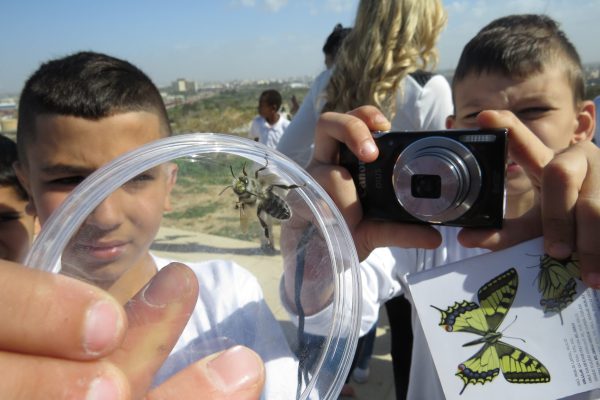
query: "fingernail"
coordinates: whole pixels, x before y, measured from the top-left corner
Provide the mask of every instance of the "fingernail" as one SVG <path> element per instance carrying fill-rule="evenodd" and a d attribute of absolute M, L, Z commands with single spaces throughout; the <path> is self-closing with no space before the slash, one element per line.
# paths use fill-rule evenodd
<path fill-rule="evenodd" d="M 152 306 L 162 308 L 169 304 L 182 298 L 190 289 L 190 282 L 187 272 L 178 267 L 174 266 L 165 268 L 155 275 L 143 291 L 142 296 L 146 303 Z"/>
<path fill-rule="evenodd" d="M 550 255 L 555 258 L 558 259 L 565 259 L 569 257 L 572 253 L 572 248 L 567 243 L 561 242 L 553 242 L 555 243 L 551 243 L 548 249 Z"/>
<path fill-rule="evenodd" d="M 253 352 L 248 349 L 241 346 L 236 346 L 219 354 L 213 359 L 208 362 L 206 367 L 209 377 L 216 387 L 226 393 L 230 393 L 250 388 L 257 384 L 262 374 L 263 365 L 259 357 Z"/>
<path fill-rule="evenodd" d="M 116 304 L 109 301 L 102 300 L 94 304 L 87 312 L 84 328 L 83 346 L 88 354 L 97 354 L 101 352 L 111 345 L 115 340 L 121 324 L 123 323 L 121 315 Z"/>
<path fill-rule="evenodd" d="M 376 114 L 373 119 L 374 124 L 378 124 L 376 125 L 383 124 L 387 124 L 389 123 L 387 119 L 384 115 L 380 114 Z"/>
<path fill-rule="evenodd" d="M 363 156 L 369 156 L 371 155 L 377 151 L 377 147 L 373 142 L 369 140 L 365 140 L 362 144 L 360 148 L 360 154 Z"/>
<path fill-rule="evenodd" d="M 114 381 L 106 377 L 102 376 L 94 379 L 91 383 L 85 398 L 85 400 L 116 400 L 121 398 L 121 395 L 119 387 Z"/>

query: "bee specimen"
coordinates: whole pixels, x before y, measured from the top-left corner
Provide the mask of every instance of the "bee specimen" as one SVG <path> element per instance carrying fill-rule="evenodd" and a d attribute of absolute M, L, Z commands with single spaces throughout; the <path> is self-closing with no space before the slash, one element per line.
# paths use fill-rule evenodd
<path fill-rule="evenodd" d="M 233 180 L 232 185 L 229 185 L 222 190 L 220 194 L 224 193 L 227 189 L 231 188 L 238 197 L 235 208 L 240 210 L 240 222 L 243 230 L 247 229 L 249 212 L 245 208 L 256 206 L 256 214 L 263 230 L 266 241 L 265 247 L 270 250 L 274 250 L 273 240 L 270 227 L 267 219 L 271 217 L 277 220 L 287 220 L 291 218 L 291 209 L 287 202 L 278 194 L 274 192 L 274 188 L 286 189 L 287 190 L 301 187 L 300 185 L 266 184 L 259 178 L 259 173 L 267 168 L 268 164 L 268 158 L 267 163 L 262 167 L 256 170 L 253 177 L 248 175 L 245 162 L 242 168 L 242 175 L 236 176 L 230 164 L 230 170 Z"/>

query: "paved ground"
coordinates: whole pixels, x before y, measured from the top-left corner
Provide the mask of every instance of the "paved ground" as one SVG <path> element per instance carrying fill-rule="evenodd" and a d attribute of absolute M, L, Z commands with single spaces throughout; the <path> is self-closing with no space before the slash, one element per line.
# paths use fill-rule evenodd
<path fill-rule="evenodd" d="M 167 228 L 162 228 L 153 247 L 153 252 L 159 255 L 184 261 L 199 261 L 219 258 L 232 259 L 252 272 L 261 283 L 266 299 L 277 319 L 287 322 L 287 316 L 279 304 L 278 289 L 282 263 L 280 254 L 264 255 L 258 250 L 258 243 L 255 243 Z M 390 336 L 385 310 L 382 310 L 373 357 L 370 366 L 371 372 L 369 381 L 364 384 L 351 383 L 357 392 L 355 399 L 364 400 L 395 400 L 393 385 L 389 340 Z"/>

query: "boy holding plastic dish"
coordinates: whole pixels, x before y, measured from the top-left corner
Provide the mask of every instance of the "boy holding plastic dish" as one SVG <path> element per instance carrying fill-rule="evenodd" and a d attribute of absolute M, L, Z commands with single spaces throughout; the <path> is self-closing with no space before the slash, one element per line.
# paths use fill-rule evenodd
<path fill-rule="evenodd" d="M 144 73 L 129 63 L 99 53 L 83 52 L 48 62 L 40 67 L 27 82 L 20 98 L 18 138 L 19 161 L 16 170 L 30 197 L 31 205 L 43 225 L 76 185 L 101 166 L 122 154 L 149 142 L 171 134 L 166 112 L 158 90 Z M 185 350 L 228 338 L 228 342 L 253 348 L 264 361 L 267 380 L 263 394 L 264 398 L 292 398 L 296 391 L 295 380 L 297 366 L 281 330 L 264 301 L 260 287 L 251 274 L 231 261 L 216 261 L 188 264 L 193 273 L 181 272 L 171 284 L 178 288 L 157 299 L 163 304 L 173 298 L 194 296 L 197 279 L 200 293 L 196 300 L 174 324 L 185 325 L 182 335 L 170 335 L 170 346 L 159 343 L 157 337 L 166 335 L 166 329 L 157 329 L 140 339 L 149 346 L 173 347 L 172 355 L 162 367 L 155 382 L 170 376 L 195 360 Z M 143 296 L 153 292 L 147 282 L 170 262 L 151 255 L 149 248 L 159 228 L 163 212 L 170 207 L 169 194 L 176 180 L 177 170 L 175 164 L 167 163 L 151 169 L 133 179 L 111 194 L 91 213 L 65 250 L 62 257 L 62 271 L 107 290 L 122 304 L 139 292 Z M 214 377 L 233 391 L 240 390 L 252 393 L 256 392 L 256 379 L 252 376 L 236 380 L 237 367 L 232 364 L 222 377 Z M 145 367 L 145 358 L 129 357 L 124 364 L 126 373 Z M 252 372 L 257 376 L 265 373 L 259 369 Z M 185 268 L 180 265 L 166 268 Z M 256 322 L 249 327 L 247 321 Z"/>
<path fill-rule="evenodd" d="M 567 258 L 574 250 L 580 254 L 582 279 L 589 287 L 600 288 L 600 242 L 594 231 L 600 222 L 600 153 L 590 140 L 593 136 L 595 109 L 591 102 L 583 100 L 583 85 L 580 60 L 574 48 L 552 20 L 544 16 L 528 15 L 500 18 L 482 29 L 465 48 L 457 69 L 454 85 L 455 115 L 448 118 L 448 127 L 509 128 L 509 160 L 506 218 L 503 230 L 480 230 L 410 225 L 364 219 L 354 184 L 347 170 L 337 165 L 340 141 L 344 143 L 364 162 L 377 159 L 378 151 L 370 132 L 390 129 L 390 124 L 375 107 L 361 107 L 347 114 L 325 113 L 317 126 L 314 158 L 307 169 L 326 189 L 343 212 L 353 235 L 360 259 L 365 259 L 375 248 L 382 247 L 371 254 L 379 260 L 370 267 L 362 266 L 363 300 L 363 321 L 371 318 L 365 310 L 375 309 L 399 291 L 406 274 L 443 265 L 490 250 L 498 250 L 544 234 L 546 252 L 556 258 Z M 408 399 L 444 399 L 419 322 L 413 317 L 415 338 Z M 307 325 L 321 322 L 326 309 L 307 319 Z M 307 295 L 304 299 L 314 310 L 324 306 Z M 286 288 L 294 278 L 289 273 L 286 277 Z"/>

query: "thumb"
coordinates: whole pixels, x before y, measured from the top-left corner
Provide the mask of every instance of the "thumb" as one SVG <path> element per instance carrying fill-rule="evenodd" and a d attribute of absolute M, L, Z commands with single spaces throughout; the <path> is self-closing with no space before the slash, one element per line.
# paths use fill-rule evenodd
<path fill-rule="evenodd" d="M 146 400 L 173 399 L 181 400 L 194 399 L 221 400 L 254 400 L 259 399 L 265 382 L 265 374 L 263 362 L 255 352 L 245 347 L 235 346 L 225 351 L 211 355 L 193 364 L 176 374 L 164 383 L 153 390 L 146 396 Z"/>
<path fill-rule="evenodd" d="M 131 384 L 134 398 L 139 398 L 150 386 L 155 374 L 168 356 L 188 321 L 192 313 L 198 297 L 198 283 L 194 272 L 184 265 L 177 263 L 173 263 L 158 272 L 143 290 L 126 304 L 125 308 L 128 318 L 128 327 L 122 346 L 106 357 L 124 372 Z"/>

